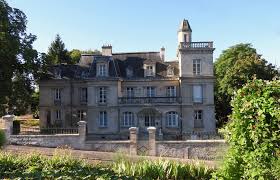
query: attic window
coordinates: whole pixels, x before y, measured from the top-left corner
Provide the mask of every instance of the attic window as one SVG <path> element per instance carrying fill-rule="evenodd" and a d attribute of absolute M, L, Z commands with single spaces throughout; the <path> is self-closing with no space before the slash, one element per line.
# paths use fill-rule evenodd
<path fill-rule="evenodd" d="M 146 64 L 145 66 L 144 64 L 145 76 L 146 77 L 156 76 L 155 75 L 155 65 L 153 64 Z"/>
<path fill-rule="evenodd" d="M 54 77 L 57 79 L 61 79 L 61 69 L 55 69 L 54 72 Z"/>
<path fill-rule="evenodd" d="M 173 76 L 174 76 L 174 67 L 168 66 L 167 69 L 167 76 L 170 76 L 168 77 Z"/>
<path fill-rule="evenodd" d="M 130 66 L 126 68 L 126 76 L 128 77 L 132 77 L 133 75 L 133 71 L 132 66 L 131 68 Z"/>

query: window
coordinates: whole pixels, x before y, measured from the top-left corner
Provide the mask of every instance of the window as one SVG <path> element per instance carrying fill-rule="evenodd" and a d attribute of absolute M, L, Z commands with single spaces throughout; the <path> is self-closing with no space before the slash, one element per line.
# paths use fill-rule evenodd
<path fill-rule="evenodd" d="M 107 119 L 107 112 L 105 111 L 100 111 L 99 114 L 99 126 L 102 127 L 107 127 L 107 122 L 108 124 Z"/>
<path fill-rule="evenodd" d="M 184 34 L 184 42 L 187 42 L 187 34 Z"/>
<path fill-rule="evenodd" d="M 83 102 L 87 102 L 87 88 L 81 88 L 80 91 L 80 101 Z"/>
<path fill-rule="evenodd" d="M 86 111 L 82 110 L 78 110 L 77 114 L 78 112 L 78 120 L 81 121 L 85 121 L 86 113 Z"/>
<path fill-rule="evenodd" d="M 155 87 L 151 87 L 149 86 L 147 87 L 146 88 L 146 93 L 147 97 L 155 97 Z"/>
<path fill-rule="evenodd" d="M 55 98 L 54 96 L 55 100 L 61 100 L 61 89 L 57 88 L 55 90 Z"/>
<path fill-rule="evenodd" d="M 134 88 L 132 87 L 127 87 L 126 90 L 126 96 L 129 97 L 134 97 Z"/>
<path fill-rule="evenodd" d="M 200 75 L 201 71 L 201 60 L 199 59 L 194 59 L 193 62 L 193 74 L 196 75 Z"/>
<path fill-rule="evenodd" d="M 154 76 L 154 74 L 153 65 L 146 65 L 146 76 Z"/>
<path fill-rule="evenodd" d="M 56 120 L 61 120 L 61 110 L 56 110 Z"/>
<path fill-rule="evenodd" d="M 167 96 L 170 97 L 176 97 L 176 86 L 168 86 L 167 89 Z"/>
<path fill-rule="evenodd" d="M 98 76 L 104 76 L 102 77 L 106 76 L 107 69 L 106 68 L 106 64 L 98 64 L 97 67 L 97 71 L 98 75 L 97 73 Z"/>
<path fill-rule="evenodd" d="M 126 127 L 130 127 L 134 125 L 134 114 L 131 112 L 124 112 L 123 115 L 123 126 Z"/>
<path fill-rule="evenodd" d="M 130 66 L 126 68 L 126 76 L 129 77 L 133 77 L 133 68 Z"/>
<path fill-rule="evenodd" d="M 106 103 L 106 88 L 104 87 L 100 87 L 99 90 L 99 103 Z"/>
<path fill-rule="evenodd" d="M 193 88 L 193 102 L 196 103 L 202 103 L 203 101 L 203 96 L 202 85 L 194 85 Z"/>
<path fill-rule="evenodd" d="M 194 127 L 197 128 L 202 128 L 203 126 L 203 111 L 201 110 L 195 110 L 194 113 Z"/>
<path fill-rule="evenodd" d="M 145 115 L 144 119 L 145 117 L 145 127 L 155 126 L 155 117 L 152 115 Z"/>
<path fill-rule="evenodd" d="M 170 127 L 178 127 L 178 113 L 173 111 L 169 112 L 167 114 L 167 126 Z"/>
<path fill-rule="evenodd" d="M 169 76 L 169 77 L 174 75 L 174 68 L 172 67 L 168 67 L 167 70 L 167 76 Z"/>

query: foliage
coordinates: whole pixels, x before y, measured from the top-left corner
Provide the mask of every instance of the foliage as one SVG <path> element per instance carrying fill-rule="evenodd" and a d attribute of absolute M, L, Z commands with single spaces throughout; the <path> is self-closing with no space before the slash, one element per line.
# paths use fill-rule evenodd
<path fill-rule="evenodd" d="M 233 46 L 226 50 L 221 54 L 217 60 L 214 65 L 216 80 L 215 95 L 216 118 L 218 121 L 218 126 L 221 126 L 228 121 L 228 116 L 231 112 L 230 102 L 233 95 L 235 91 L 239 89 L 249 80 L 251 80 L 255 77 L 259 79 L 268 80 L 272 80 L 278 73 L 275 67 L 268 63 L 265 59 L 261 58 L 261 55 L 258 55 L 255 48 L 253 48 L 251 44 L 238 44 Z"/>
<path fill-rule="evenodd" d="M 7 109 L 11 110 L 15 106 L 17 114 L 25 113 L 27 106 L 30 101 L 32 92 L 34 88 L 34 84 L 35 80 L 39 77 L 39 70 L 42 66 L 42 59 L 40 54 L 33 48 L 32 44 L 36 40 L 36 36 L 26 32 L 26 27 L 27 21 L 26 16 L 23 12 L 18 9 L 10 7 L 4 0 L 0 0 L 0 47 L 0 94 L 0 117 L 4 114 Z"/>
<path fill-rule="evenodd" d="M 0 129 L 0 148 L 5 144 L 6 140 L 5 133 L 3 129 Z"/>
<path fill-rule="evenodd" d="M 22 127 L 38 127 L 39 125 L 39 120 L 37 119 L 30 119 L 24 120 L 18 119 L 18 120 L 20 123 Z"/>
<path fill-rule="evenodd" d="M 211 173 L 213 173 L 214 169 L 208 168 L 205 166 L 201 165 L 189 164 L 185 164 L 173 161 L 163 160 L 157 160 L 153 161 L 149 160 L 141 160 L 136 162 L 132 162 L 128 159 L 120 159 L 114 163 L 112 167 L 113 170 L 120 175 L 126 175 L 141 179 L 144 177 L 147 179 L 159 179 L 163 180 L 172 179 L 192 179 L 196 180 L 201 179 L 211 179 Z"/>
<path fill-rule="evenodd" d="M 32 95 L 31 108 L 31 112 L 32 110 L 33 117 L 38 119 L 39 117 L 39 91 L 35 91 Z"/>
<path fill-rule="evenodd" d="M 85 161 L 73 158 L 66 152 L 63 154 L 59 153 L 50 158 L 36 154 L 21 155 L 11 154 L 3 152 L 0 152 L 0 178 L 3 179 L 54 179 L 105 179 L 129 179 L 129 177 L 119 176 L 107 167 L 103 167 L 100 165 L 95 165 L 87 163 Z"/>
<path fill-rule="evenodd" d="M 233 108 L 233 112 L 230 118 L 231 120 L 226 127 L 226 133 L 225 137 L 229 144 L 229 150 L 222 167 L 218 171 L 216 175 L 217 179 L 276 179 L 272 172 L 276 171 L 273 165 L 275 161 L 279 163 L 279 152 L 278 152 L 280 144 L 280 95 L 280 81 L 278 80 L 273 81 L 253 80 L 246 85 L 241 89 L 237 93 L 231 104 Z"/>
<path fill-rule="evenodd" d="M 91 54 L 96 55 L 101 54 L 100 51 L 96 50 L 93 51 L 93 50 L 82 51 L 77 49 L 74 49 L 69 52 L 71 60 L 73 63 L 78 63 L 81 57 L 81 54 Z"/>

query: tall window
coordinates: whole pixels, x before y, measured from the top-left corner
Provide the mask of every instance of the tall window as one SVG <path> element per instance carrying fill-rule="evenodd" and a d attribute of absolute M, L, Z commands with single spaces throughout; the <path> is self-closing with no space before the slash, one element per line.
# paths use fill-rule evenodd
<path fill-rule="evenodd" d="M 155 97 L 155 87 L 148 86 L 147 88 L 146 86 L 146 93 L 147 97 Z"/>
<path fill-rule="evenodd" d="M 197 128 L 202 128 L 203 126 L 203 111 L 201 110 L 195 110 L 194 113 L 194 127 Z"/>
<path fill-rule="evenodd" d="M 105 111 L 100 111 L 99 114 L 99 126 L 102 127 L 107 127 L 108 123 L 107 116 L 107 112 Z"/>
<path fill-rule="evenodd" d="M 154 74 L 153 65 L 146 65 L 146 76 L 154 76 Z"/>
<path fill-rule="evenodd" d="M 85 121 L 86 115 L 86 111 L 82 110 L 79 110 L 77 111 L 78 115 L 78 120 L 81 121 Z"/>
<path fill-rule="evenodd" d="M 60 88 L 56 88 L 55 91 L 55 98 L 54 96 L 55 100 L 61 100 L 61 89 Z"/>
<path fill-rule="evenodd" d="M 134 125 L 134 114 L 131 112 L 124 112 L 123 115 L 123 126 L 126 127 L 130 127 Z"/>
<path fill-rule="evenodd" d="M 178 127 L 178 113 L 173 111 L 169 112 L 167 114 L 167 126 L 170 127 Z"/>
<path fill-rule="evenodd" d="M 104 87 L 100 87 L 99 90 L 99 103 L 106 103 L 106 88 Z"/>
<path fill-rule="evenodd" d="M 126 90 L 126 96 L 129 97 L 134 97 L 134 88 L 132 87 L 127 87 Z"/>
<path fill-rule="evenodd" d="M 193 74 L 196 75 L 200 75 L 201 71 L 201 60 L 199 59 L 194 59 L 193 62 Z"/>
<path fill-rule="evenodd" d="M 56 120 L 61 120 L 61 110 L 56 110 Z"/>
<path fill-rule="evenodd" d="M 167 89 L 167 96 L 170 97 L 176 97 L 176 86 L 168 86 Z"/>
<path fill-rule="evenodd" d="M 202 85 L 194 85 L 193 88 L 193 102 L 196 103 L 202 103 L 203 101 L 203 96 Z"/>
<path fill-rule="evenodd" d="M 97 75 L 100 76 L 106 76 L 107 72 L 106 74 L 107 71 L 106 66 L 106 64 L 98 64 L 97 67 Z"/>
<path fill-rule="evenodd" d="M 149 114 L 150 115 L 145 115 L 144 119 L 145 118 L 144 124 L 145 122 L 145 127 L 154 126 L 155 126 L 155 117 L 154 116 Z"/>
<path fill-rule="evenodd" d="M 80 101 L 83 102 L 87 102 L 87 88 L 81 88 L 80 91 Z"/>

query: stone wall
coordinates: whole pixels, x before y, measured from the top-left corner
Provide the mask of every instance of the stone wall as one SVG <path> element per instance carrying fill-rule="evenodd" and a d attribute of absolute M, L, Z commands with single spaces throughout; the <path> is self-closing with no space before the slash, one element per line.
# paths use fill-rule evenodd
<path fill-rule="evenodd" d="M 158 141 L 156 142 L 156 146 L 157 156 L 170 157 L 182 158 L 189 159 L 202 159 L 207 160 L 220 159 L 223 155 L 227 147 L 227 146 L 224 140 L 188 140 L 186 141 Z"/>
<path fill-rule="evenodd" d="M 80 137 L 79 138 L 79 134 L 70 134 L 66 135 L 60 134 L 56 134 L 58 135 L 10 135 L 9 142 L 10 144 L 19 145 L 39 146 L 44 147 L 54 147 L 65 146 L 69 146 L 76 149 L 81 149 L 82 146 L 81 145 L 79 141 Z"/>
<path fill-rule="evenodd" d="M 106 152 L 118 152 L 128 154 L 130 153 L 130 141 L 91 141 L 86 143 L 84 147 L 85 150 L 99 151 Z"/>

